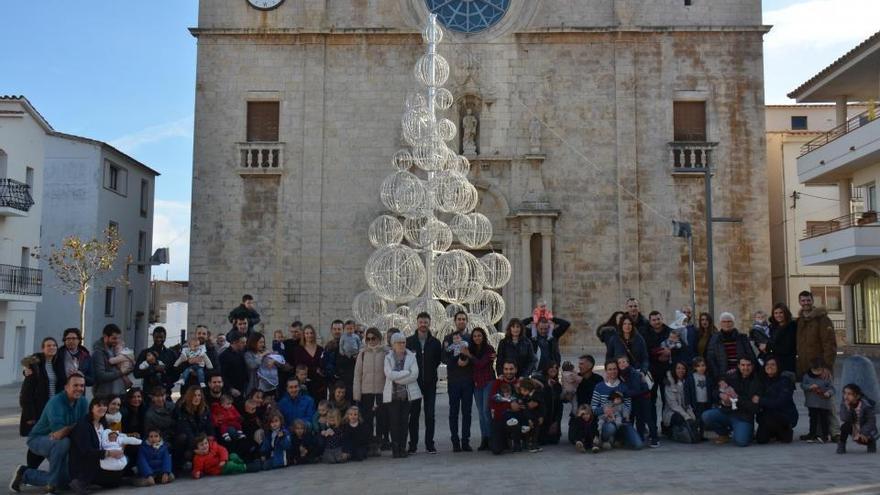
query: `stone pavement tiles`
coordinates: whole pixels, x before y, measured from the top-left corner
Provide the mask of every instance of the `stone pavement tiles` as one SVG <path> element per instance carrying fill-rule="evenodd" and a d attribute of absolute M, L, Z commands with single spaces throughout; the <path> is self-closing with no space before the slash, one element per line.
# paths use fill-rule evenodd
<path fill-rule="evenodd" d="M 256 490 L 270 494 L 313 493 L 381 494 L 385 495 L 469 493 L 519 495 L 542 493 L 605 495 L 630 494 L 660 495 L 673 494 L 880 494 L 880 455 L 866 455 L 863 447 L 849 446 L 850 453 L 842 456 L 835 454 L 835 446 L 796 442 L 790 445 L 775 444 L 740 448 L 731 445 L 717 446 L 710 444 L 684 445 L 662 440 L 660 448 L 634 452 L 619 450 L 597 454 L 578 454 L 568 443 L 544 447 L 544 451 L 536 454 L 524 453 L 496 456 L 482 452 L 452 454 L 449 440 L 447 395 L 440 393 L 437 405 L 437 456 L 424 453 L 422 444 L 418 454 L 405 459 L 372 458 L 364 462 L 341 465 L 309 465 L 253 474 L 196 480 L 181 479 L 166 487 L 125 488 L 104 493 L 182 494 L 193 495 L 227 493 L 243 490 Z M 14 466 L 24 461 L 24 441 L 18 435 L 17 388 L 3 387 L 0 391 L 0 481 L 6 486 Z M 805 433 L 808 425 L 807 412 L 801 408 L 801 418 L 795 434 Z M 479 424 L 474 415 L 472 429 L 472 447 L 479 442 Z M 24 493 L 40 493 L 36 488 L 26 487 Z M 803 396 L 798 393 L 795 403 L 802 404 Z"/>

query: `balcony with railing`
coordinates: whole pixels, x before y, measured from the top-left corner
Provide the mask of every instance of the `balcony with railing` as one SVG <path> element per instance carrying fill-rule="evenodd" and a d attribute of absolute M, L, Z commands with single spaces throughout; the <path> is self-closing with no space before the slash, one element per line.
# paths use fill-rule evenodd
<path fill-rule="evenodd" d="M 284 160 L 283 154 L 284 150 L 284 143 L 278 142 L 246 142 L 244 143 L 238 143 L 237 148 L 236 162 L 238 167 L 239 174 L 278 174 L 282 173 Z"/>
<path fill-rule="evenodd" d="M 0 180 L 0 216 L 26 216 L 34 202 L 30 192 L 30 186 L 12 179 L 4 178 Z"/>
<path fill-rule="evenodd" d="M 701 173 L 713 164 L 713 153 L 718 143 L 713 142 L 695 141 L 675 141 L 668 143 L 673 174 L 688 174 Z"/>
<path fill-rule="evenodd" d="M 800 242 L 800 246 L 802 262 L 806 265 L 836 265 L 869 259 L 880 258 L 880 226 L 876 210 L 860 213 L 853 213 L 837 218 L 822 222 L 810 222 Z"/>
<path fill-rule="evenodd" d="M 43 280 L 42 275 L 42 270 L 20 266 L 0 264 L 0 300 L 9 301 L 38 301 L 42 293 Z"/>
<path fill-rule="evenodd" d="M 868 110 L 850 119 L 844 123 L 806 143 L 801 148 L 801 154 L 797 159 L 799 180 L 804 183 L 832 183 L 848 177 L 861 168 L 880 162 L 880 121 L 875 110 Z"/>

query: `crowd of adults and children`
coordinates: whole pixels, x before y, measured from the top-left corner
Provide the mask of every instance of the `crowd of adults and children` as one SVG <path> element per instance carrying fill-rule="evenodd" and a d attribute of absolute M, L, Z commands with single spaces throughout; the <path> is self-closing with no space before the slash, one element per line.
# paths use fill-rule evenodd
<path fill-rule="evenodd" d="M 571 327 L 541 302 L 529 318 L 509 320 L 499 341 L 483 328 L 472 328 L 464 311 L 454 315 L 454 328 L 439 341 L 433 334 L 430 314 L 420 313 L 410 336 L 395 329 L 362 328 L 353 321 L 333 321 L 326 345 L 313 326 L 294 322 L 287 333 L 277 329 L 271 337 L 254 329 L 261 319 L 249 294 L 228 316 L 232 329 L 213 336 L 203 325 L 176 348 L 165 347 L 166 330 L 159 326 L 152 331 L 153 344 L 135 356 L 116 325 L 108 324 L 90 350 L 83 346 L 80 329 L 64 329 L 61 346 L 51 337 L 42 340 L 41 351 L 23 360 L 20 434 L 27 438 L 27 461 L 13 472 L 10 488 L 17 493 L 23 484 L 84 493 L 93 486 L 114 487 L 126 482 L 139 486 L 171 483 L 180 475 L 195 478 L 278 469 L 296 465 L 361 461 L 389 450 L 395 459 L 417 453 L 421 433 L 425 452 L 437 454 L 434 435 L 439 366 L 445 363 L 452 451 L 473 452 L 471 422 L 476 408 L 480 437 L 475 449 L 499 454 L 522 451 L 541 452 L 542 446 L 561 442 L 564 412 L 568 407 L 567 438 L 577 452 L 598 452 L 619 448 L 659 447 L 661 437 L 676 442 L 699 443 L 711 432 L 714 444 L 791 443 L 799 415 L 793 398 L 797 384 L 803 389 L 810 429 L 800 440 L 816 443 L 835 442 L 838 454 L 846 453 L 848 439 L 876 453 L 875 398 L 864 394 L 865 384 L 850 383 L 837 390 L 832 376 L 837 352 L 833 323 L 804 291 L 796 320 L 785 304 L 776 304 L 770 314 L 755 312 L 748 332 L 740 332 L 734 314 L 720 313 L 717 329 L 712 314 L 694 316 L 687 306 L 669 326 L 657 310 L 644 317 L 635 298 L 596 329 L 605 350 L 603 376 L 595 372 L 596 358 L 584 354 L 576 362 L 562 361 L 559 341 Z M 179 385 L 180 397 L 172 402 L 172 390 Z M 91 387 L 92 400 L 85 399 L 86 387 Z"/>

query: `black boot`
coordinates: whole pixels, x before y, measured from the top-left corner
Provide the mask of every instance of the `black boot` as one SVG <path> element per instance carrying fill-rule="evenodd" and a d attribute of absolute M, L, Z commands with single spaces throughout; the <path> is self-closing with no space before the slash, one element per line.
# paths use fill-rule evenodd
<path fill-rule="evenodd" d="M 836 453 L 839 454 L 845 454 L 846 452 L 846 439 L 842 437 L 841 438 L 839 442 L 838 441 Z"/>
<path fill-rule="evenodd" d="M 397 443 L 391 443 L 392 458 L 401 458 L 400 453 L 402 449 L 400 447 Z"/>
<path fill-rule="evenodd" d="M 868 442 L 867 447 L 867 453 L 876 453 L 877 451 L 877 447 L 876 440 L 872 440 Z"/>
<path fill-rule="evenodd" d="M 461 444 L 461 447 L 462 451 L 467 452 L 472 452 L 473 450 L 470 445 L 469 443 L 469 439 L 464 439 Z"/>
<path fill-rule="evenodd" d="M 477 450 L 480 451 L 484 451 L 489 449 L 489 438 L 485 437 L 482 437 L 481 442 Z"/>
<path fill-rule="evenodd" d="M 27 451 L 27 468 L 37 469 L 45 458 L 44 457 L 34 453 L 30 450 Z"/>
<path fill-rule="evenodd" d="M 462 451 L 460 442 L 458 438 L 452 438 L 451 443 L 452 441 L 453 451 L 457 453 Z"/>

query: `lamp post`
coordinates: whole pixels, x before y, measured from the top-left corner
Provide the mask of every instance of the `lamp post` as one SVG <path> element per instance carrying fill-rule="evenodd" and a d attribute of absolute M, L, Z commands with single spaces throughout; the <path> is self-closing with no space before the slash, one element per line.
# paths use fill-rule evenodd
<path fill-rule="evenodd" d="M 687 222 L 680 222 L 673 220 L 673 234 L 674 236 L 687 239 L 688 245 L 689 265 L 691 284 L 691 307 L 693 311 L 696 311 L 695 295 L 695 265 L 693 253 L 693 237 L 691 224 Z"/>
<path fill-rule="evenodd" d="M 147 262 L 137 262 L 127 261 L 125 265 L 123 280 L 126 288 L 124 317 L 126 321 L 124 326 L 126 331 L 130 328 L 134 326 L 130 314 L 133 303 L 133 293 L 130 298 L 128 293 L 130 285 L 130 268 L 133 266 L 141 267 L 142 266 L 156 266 L 170 263 L 170 253 L 169 248 L 158 248 Z M 138 349 L 138 335 L 135 335 L 135 348 Z"/>

